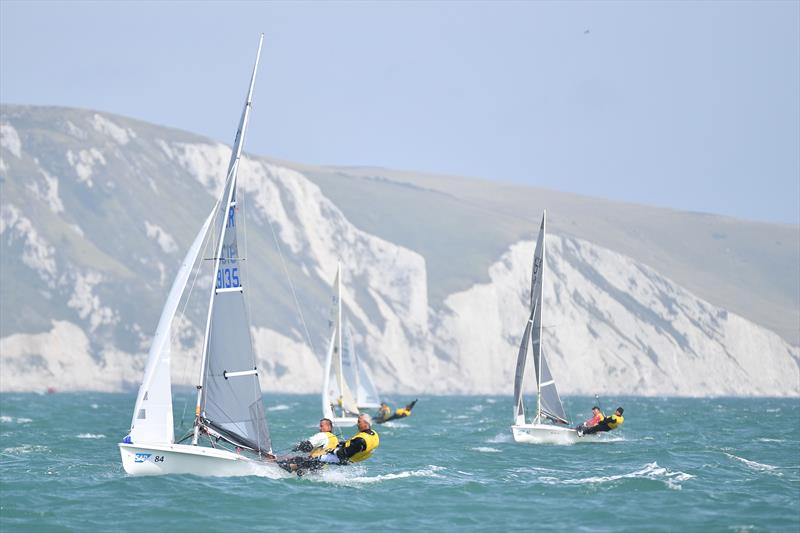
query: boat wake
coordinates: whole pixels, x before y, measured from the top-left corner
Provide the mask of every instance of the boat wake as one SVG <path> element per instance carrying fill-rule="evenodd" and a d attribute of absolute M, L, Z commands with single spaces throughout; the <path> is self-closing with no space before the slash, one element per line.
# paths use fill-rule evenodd
<path fill-rule="evenodd" d="M 562 480 L 554 477 L 544 476 L 539 478 L 540 481 L 550 484 L 582 485 L 583 484 L 600 484 L 629 479 L 644 479 L 663 482 L 669 488 L 675 490 L 681 490 L 681 483 L 695 477 L 693 475 L 678 471 L 673 472 L 653 462 L 645 465 L 642 469 L 630 473 L 608 476 L 599 476 L 584 478 Z"/>
<path fill-rule="evenodd" d="M 753 461 L 725 452 L 722 452 L 727 456 L 732 459 L 734 459 L 745 464 L 749 468 L 756 471 L 770 473 L 777 476 L 782 476 L 783 474 L 777 471 L 780 467 L 772 465 L 760 463 Z"/>
<path fill-rule="evenodd" d="M 410 427 L 408 424 L 400 422 L 394 421 L 387 421 L 389 422 L 385 422 L 381 425 L 384 427 L 391 428 L 406 428 Z"/>

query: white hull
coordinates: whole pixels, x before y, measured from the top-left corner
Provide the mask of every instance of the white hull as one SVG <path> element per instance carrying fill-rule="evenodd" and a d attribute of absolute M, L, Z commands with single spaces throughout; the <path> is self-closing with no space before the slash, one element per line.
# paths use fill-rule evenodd
<path fill-rule="evenodd" d="M 356 417 L 335 417 L 331 419 L 334 425 L 334 426 L 343 427 L 351 427 L 356 425 L 358 418 Z"/>
<path fill-rule="evenodd" d="M 124 469 L 130 475 L 146 475 L 191 474 L 201 476 L 240 476 L 253 475 L 267 464 L 224 450 L 200 446 L 177 444 L 134 444 L 118 443 Z"/>
<path fill-rule="evenodd" d="M 545 444 L 574 444 L 582 442 L 598 442 L 598 434 L 590 434 L 579 437 L 576 430 L 571 428 L 551 425 L 547 424 L 524 424 L 522 425 L 512 425 L 512 432 L 515 442 L 522 443 Z"/>

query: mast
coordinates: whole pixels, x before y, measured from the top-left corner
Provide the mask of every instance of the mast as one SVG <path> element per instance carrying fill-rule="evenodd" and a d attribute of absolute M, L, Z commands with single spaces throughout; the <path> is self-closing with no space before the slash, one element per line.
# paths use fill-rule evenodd
<path fill-rule="evenodd" d="M 342 326 L 342 310 L 341 287 L 341 261 L 337 262 L 337 274 L 336 278 L 337 284 L 336 288 L 337 300 L 336 340 L 336 349 L 338 354 L 337 365 L 336 369 L 339 393 L 338 403 L 343 416 L 344 412 L 344 383 L 343 369 L 342 336 L 343 329 Z"/>
<path fill-rule="evenodd" d="M 259 39 L 259 44 L 246 99 L 235 138 L 226 178 L 226 182 L 221 200 L 222 215 L 220 218 L 219 237 L 214 256 L 214 267 L 204 339 L 199 381 L 195 414 L 195 423 L 192 444 L 196 446 L 198 442 L 203 392 L 206 377 L 207 359 L 209 347 L 209 336 L 213 309 L 217 290 L 216 281 L 222 256 L 225 230 L 232 212 L 236 205 L 235 194 L 238 171 L 246 129 L 252 104 L 252 97 L 264 36 L 262 32 Z"/>
<path fill-rule="evenodd" d="M 543 281 L 544 265 L 546 254 L 546 249 L 545 245 L 546 237 L 546 209 L 543 213 L 541 232 L 542 234 L 542 246 L 541 263 L 539 266 L 539 278 L 538 282 L 539 290 L 539 294 L 536 303 L 538 310 L 534 309 L 534 322 L 536 313 L 538 312 L 539 318 L 538 325 L 534 323 L 534 327 L 536 327 L 536 344 L 538 345 L 537 380 L 537 410 L 535 423 L 541 423 L 542 401 L 542 360 L 543 356 L 542 339 L 542 323 L 541 319 L 542 315 L 543 299 Z"/>

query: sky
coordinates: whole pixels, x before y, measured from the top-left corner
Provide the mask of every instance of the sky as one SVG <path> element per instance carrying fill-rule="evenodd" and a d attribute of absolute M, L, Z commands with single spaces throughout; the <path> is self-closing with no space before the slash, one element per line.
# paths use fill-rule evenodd
<path fill-rule="evenodd" d="M 232 143 L 261 31 L 266 35 L 245 150 L 250 153 L 309 164 L 366 166 L 485 178 L 622 201 L 776 223 L 800 224 L 800 1 L 767 2 L 333 2 L 60 2 L 1 0 L 0 5 L 0 102 L 77 107 L 110 112 L 196 133 Z"/>

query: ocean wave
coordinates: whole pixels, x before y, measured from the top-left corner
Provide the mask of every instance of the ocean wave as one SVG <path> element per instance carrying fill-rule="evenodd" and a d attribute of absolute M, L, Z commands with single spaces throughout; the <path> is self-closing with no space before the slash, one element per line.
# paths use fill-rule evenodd
<path fill-rule="evenodd" d="M 408 424 L 400 422 L 394 421 L 389 421 L 382 424 L 381 425 L 385 427 L 392 428 L 405 428 L 410 427 Z"/>
<path fill-rule="evenodd" d="M 784 439 L 761 438 L 760 438 L 759 437 L 758 441 L 763 442 L 773 442 L 777 443 L 786 442 L 786 440 Z"/>
<path fill-rule="evenodd" d="M 11 447 L 3 449 L 3 454 L 10 455 L 19 455 L 31 453 L 40 453 L 49 452 L 49 448 L 45 446 L 39 445 L 26 445 Z"/>
<path fill-rule="evenodd" d="M 484 453 L 501 453 L 501 450 L 495 448 L 487 447 L 473 447 L 472 450 Z"/>
<path fill-rule="evenodd" d="M 322 471 L 319 476 L 313 476 L 317 480 L 338 485 L 355 486 L 371 484 L 394 480 L 414 477 L 441 478 L 443 475 L 436 473 L 445 469 L 445 467 L 433 465 L 429 465 L 425 468 L 417 470 L 404 471 L 396 473 L 382 474 L 375 476 L 369 476 L 361 475 L 365 472 L 365 468 L 356 468 L 352 467 L 340 468 L 328 468 Z"/>
<path fill-rule="evenodd" d="M 485 442 L 494 444 L 511 442 L 512 438 L 511 434 L 505 432 L 492 437 Z"/>
<path fill-rule="evenodd" d="M 743 458 L 727 452 L 723 452 L 728 457 L 736 460 L 741 462 L 751 469 L 757 471 L 766 472 L 771 473 L 778 476 L 782 476 L 783 474 L 777 471 L 780 467 L 772 465 L 760 463 Z"/>
<path fill-rule="evenodd" d="M 83 439 L 99 439 L 106 438 L 106 436 L 102 434 L 82 433 L 78 435 L 77 434 L 76 438 Z"/>
<path fill-rule="evenodd" d="M 292 408 L 288 405 L 284 404 L 280 404 L 273 406 L 266 409 L 268 411 L 274 412 L 275 411 L 282 411 L 291 409 Z"/>
<path fill-rule="evenodd" d="M 28 418 L 22 417 L 15 418 L 7 415 L 2 415 L 0 418 L 0 423 L 13 423 L 15 422 L 19 424 L 24 424 L 32 422 L 32 419 Z"/>
<path fill-rule="evenodd" d="M 550 484 L 565 484 L 569 485 L 592 484 L 599 484 L 627 479 L 646 479 L 664 482 L 668 488 L 675 490 L 681 490 L 681 482 L 686 481 L 695 477 L 693 475 L 678 471 L 670 471 L 654 462 L 645 465 L 642 469 L 630 473 L 607 476 L 597 476 L 585 478 L 562 480 L 554 477 L 544 476 L 539 478 L 540 481 Z"/>

